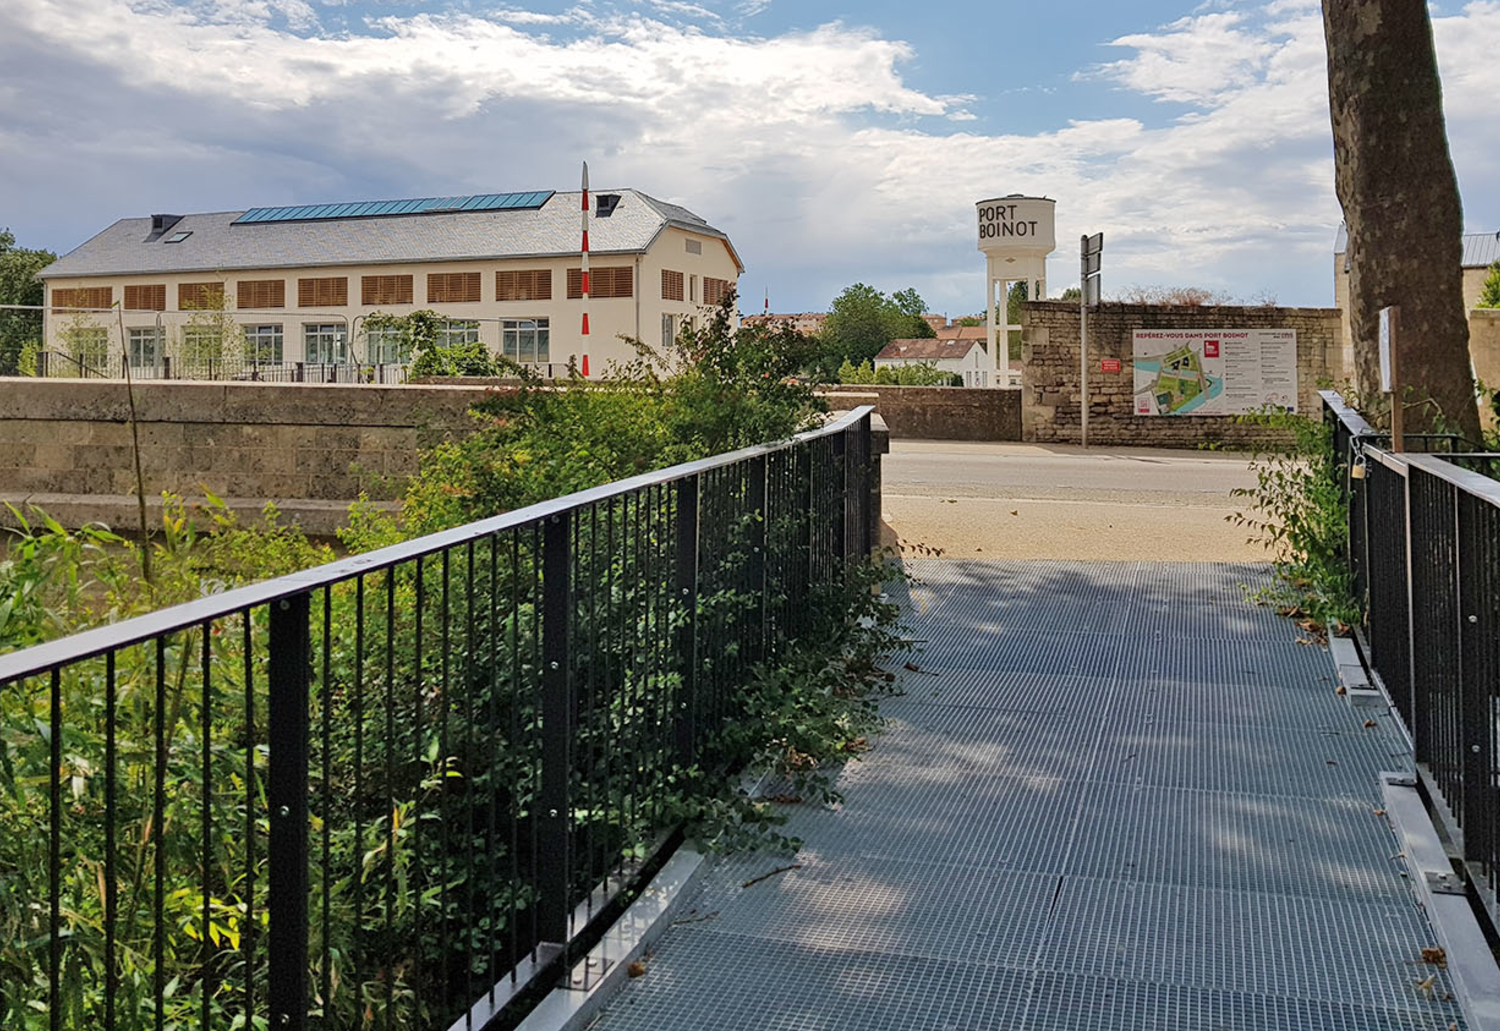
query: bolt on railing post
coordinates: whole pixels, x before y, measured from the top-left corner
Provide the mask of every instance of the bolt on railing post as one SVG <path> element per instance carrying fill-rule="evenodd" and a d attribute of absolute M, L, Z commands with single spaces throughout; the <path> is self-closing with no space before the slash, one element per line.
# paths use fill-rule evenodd
<path fill-rule="evenodd" d="M 682 608 L 682 616 L 676 631 L 674 645 L 680 668 L 680 683 L 674 718 L 674 733 L 679 759 L 684 767 L 691 766 L 696 759 L 697 671 L 698 661 L 697 648 L 698 556 L 700 527 L 699 476 L 693 475 L 679 480 L 676 485 L 674 599 Z"/>
<path fill-rule="evenodd" d="M 538 934 L 541 941 L 565 946 L 569 938 L 569 901 L 571 874 L 571 827 L 569 789 L 572 761 L 573 705 L 569 645 L 572 606 L 571 559 L 571 512 L 566 510 L 547 518 L 543 532 L 542 578 L 543 582 L 542 763 L 538 821 Z"/>
<path fill-rule="evenodd" d="M 310 594 L 302 593 L 273 602 L 269 607 L 267 686 L 269 752 L 267 786 L 269 811 L 268 868 L 268 1005 L 272 1031 L 300 1031 L 305 1027 L 308 1008 L 307 962 L 308 954 L 308 714 L 311 659 L 309 624 Z"/>

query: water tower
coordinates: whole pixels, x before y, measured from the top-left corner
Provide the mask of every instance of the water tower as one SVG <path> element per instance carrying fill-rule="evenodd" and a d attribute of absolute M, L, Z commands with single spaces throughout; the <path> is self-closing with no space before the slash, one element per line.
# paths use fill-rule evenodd
<path fill-rule="evenodd" d="M 978 247 L 986 256 L 987 301 L 986 305 L 987 347 L 990 370 L 987 386 L 1002 386 L 1007 382 L 1000 370 L 1008 369 L 1008 344 L 1011 332 L 1020 330 L 1019 324 L 1010 324 L 1007 300 L 1014 283 L 1025 283 L 1028 300 L 1046 297 L 1045 259 L 1055 248 L 1055 200 L 1013 194 L 1005 197 L 979 201 L 977 205 Z"/>

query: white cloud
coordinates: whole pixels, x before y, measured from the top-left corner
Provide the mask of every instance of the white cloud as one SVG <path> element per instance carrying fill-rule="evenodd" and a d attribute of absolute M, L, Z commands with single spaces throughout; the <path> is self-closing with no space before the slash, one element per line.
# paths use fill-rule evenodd
<path fill-rule="evenodd" d="M 691 25 L 584 4 L 556 15 L 509 7 L 485 16 L 459 11 L 386 16 L 336 36 L 294 23 L 303 0 L 198 0 L 190 7 L 110 1 L 10 0 L 0 6 L 0 148 L 19 159 L 0 164 L 0 195 L 14 200 L 8 219 L 25 243 L 69 247 L 116 217 L 153 210 L 215 210 L 252 204 L 568 186 L 586 156 L 600 186 L 633 185 L 690 206 L 730 232 L 749 266 L 748 292 L 772 281 L 774 306 L 817 307 L 856 278 L 890 289 L 914 283 L 939 311 L 980 307 L 982 269 L 972 239 L 973 200 L 998 193 L 1039 192 L 1060 199 L 1054 290 L 1073 278 L 1070 241 L 1083 231 L 1106 231 L 1106 283 L 1193 283 L 1247 295 L 1269 286 L 1290 302 L 1327 303 L 1331 297 L 1330 248 L 1335 221 L 1320 14 L 1315 0 L 1278 0 L 1258 9 L 1213 10 L 1109 42 L 1124 56 L 1085 73 L 1088 81 L 1171 104 L 1153 124 L 1132 118 L 1080 121 L 1030 135 L 982 132 L 985 96 L 922 92 L 902 77 L 912 47 L 842 23 L 764 38 L 739 36 L 698 15 Z M 1500 0 L 1479 0 L 1435 22 L 1454 156 L 1463 180 L 1483 189 L 1496 179 L 1500 135 L 1491 114 L 1500 86 Z M 1485 194 L 1477 219 L 1500 220 L 1500 207 Z M 695 4 L 654 0 L 686 17 Z M 744 0 L 737 13 L 758 14 L 764 0 Z"/>

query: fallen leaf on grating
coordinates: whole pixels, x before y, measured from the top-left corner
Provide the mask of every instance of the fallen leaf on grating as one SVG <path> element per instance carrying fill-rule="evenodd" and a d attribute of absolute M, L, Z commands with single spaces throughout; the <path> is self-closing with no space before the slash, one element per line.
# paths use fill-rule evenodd
<path fill-rule="evenodd" d="M 1368 719 L 1364 721 L 1363 727 L 1368 728 L 1373 728 L 1377 726 L 1377 722 L 1372 719 Z"/>
<path fill-rule="evenodd" d="M 1432 994 L 1437 975 L 1434 974 L 1422 981 L 1416 983 L 1416 988 L 1426 996 L 1430 998 Z"/>
<path fill-rule="evenodd" d="M 643 976 L 646 972 L 646 966 L 644 962 L 638 960 L 631 963 L 626 970 L 630 978 L 637 978 Z"/>
<path fill-rule="evenodd" d="M 1347 691 L 1346 687 L 1340 684 L 1336 689 L 1336 694 L 1341 695 L 1346 695 Z"/>
<path fill-rule="evenodd" d="M 1421 959 L 1423 963 L 1435 965 L 1441 968 L 1446 968 L 1447 964 L 1445 948 L 1439 947 L 1424 947 L 1421 951 Z"/>

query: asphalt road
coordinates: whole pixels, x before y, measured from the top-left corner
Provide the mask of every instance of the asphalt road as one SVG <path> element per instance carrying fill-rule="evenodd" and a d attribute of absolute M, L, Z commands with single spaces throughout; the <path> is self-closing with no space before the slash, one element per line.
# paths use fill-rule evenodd
<path fill-rule="evenodd" d="M 1247 511 L 1247 500 L 1233 497 L 1231 490 L 1256 484 L 1247 456 L 1213 452 L 1055 446 L 1019 444 L 895 440 L 883 466 L 885 518 L 896 539 L 909 555 L 936 548 L 945 557 L 1203 561 L 1257 561 L 1271 558 L 1263 547 L 1247 543 L 1248 530 L 1228 520 Z"/>

